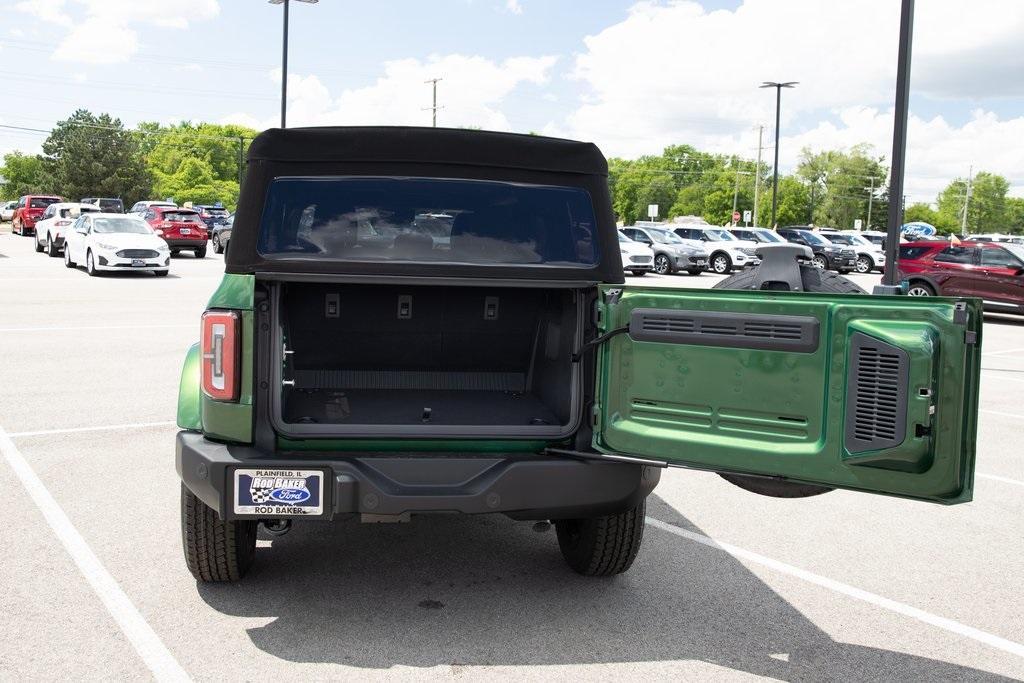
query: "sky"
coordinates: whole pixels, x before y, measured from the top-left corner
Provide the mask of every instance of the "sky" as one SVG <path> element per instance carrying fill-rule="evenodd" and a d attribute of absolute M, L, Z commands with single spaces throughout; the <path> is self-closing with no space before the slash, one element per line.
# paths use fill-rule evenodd
<path fill-rule="evenodd" d="M 632 158 L 678 143 L 752 159 L 757 155 L 759 126 L 764 125 L 765 159 L 770 162 L 774 135 L 774 91 L 757 88 L 762 81 L 799 81 L 782 95 L 780 170 L 792 170 L 802 149 L 845 149 L 868 142 L 879 156 L 891 157 L 899 4 L 898 0 L 653 0 L 634 3 L 597 0 L 322 0 L 314 5 L 292 1 L 290 34 L 288 126 L 366 124 L 431 125 L 431 78 L 438 78 L 438 125 L 540 133 L 595 142 L 609 156 Z M 282 8 L 262 0 L 7 0 L 0 35 L 0 72 L 8 88 L 0 103 L 0 125 L 47 129 L 79 107 L 116 116 L 130 126 L 146 120 L 235 122 L 261 129 L 279 125 Z M 932 202 L 948 181 L 982 169 L 1007 176 L 1013 196 L 1024 194 L 1024 0 L 927 0 L 916 5 L 906 190 L 909 202 Z M 36 152 L 46 134 L 0 127 L 0 151 Z"/>

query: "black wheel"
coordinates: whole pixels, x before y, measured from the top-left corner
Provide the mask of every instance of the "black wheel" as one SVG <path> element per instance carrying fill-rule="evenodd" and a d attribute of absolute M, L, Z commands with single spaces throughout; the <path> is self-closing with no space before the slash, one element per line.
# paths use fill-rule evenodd
<path fill-rule="evenodd" d="M 718 473 L 727 481 L 746 490 L 766 496 L 781 498 L 800 498 L 818 495 L 833 490 L 829 487 L 798 483 L 767 477 L 727 473 Z M 814 265 L 800 265 L 801 283 L 804 291 L 838 294 L 866 294 L 865 290 L 852 281 L 835 273 L 820 269 Z M 752 268 L 714 284 L 714 289 L 753 289 L 757 268 Z"/>
<path fill-rule="evenodd" d="M 171 257 L 177 257 L 180 253 L 180 251 L 175 249 L 173 249 L 170 251 Z"/>
<path fill-rule="evenodd" d="M 874 262 L 868 255 L 860 255 L 857 259 L 855 269 L 858 273 L 864 274 L 869 273 L 874 269 Z"/>
<path fill-rule="evenodd" d="M 811 261 L 812 265 L 817 269 L 823 271 L 827 270 L 828 266 L 828 263 L 824 256 L 818 255 L 814 255 Z"/>
<path fill-rule="evenodd" d="M 23 234 L 22 229 L 18 223 L 12 222 L 12 234 L 19 234 L 19 235 Z"/>
<path fill-rule="evenodd" d="M 75 266 L 74 262 L 72 262 L 70 254 L 70 250 L 67 245 L 65 245 L 64 254 L 64 261 L 65 267 L 70 268 L 74 268 Z"/>
<path fill-rule="evenodd" d="M 44 251 L 44 247 L 42 243 L 40 243 L 39 238 L 37 233 L 34 238 L 34 247 L 36 253 L 41 253 Z"/>
<path fill-rule="evenodd" d="M 195 249 L 194 254 L 195 258 L 200 259 L 205 258 L 207 251 L 207 246 L 205 245 Z"/>
<path fill-rule="evenodd" d="M 89 276 L 95 277 L 99 275 L 99 271 L 96 269 L 94 261 L 93 253 L 89 249 L 86 256 L 86 269 Z"/>
<path fill-rule="evenodd" d="M 52 258 L 59 256 L 59 252 L 57 248 L 54 244 L 51 236 L 48 234 L 46 242 L 46 247 L 45 249 L 48 256 Z"/>
<path fill-rule="evenodd" d="M 633 270 L 635 271 L 631 271 L 632 275 L 639 277 L 646 275 L 646 271 L 639 271 Z"/>
<path fill-rule="evenodd" d="M 841 275 L 845 275 L 848 274 L 852 271 L 848 269 L 840 269 L 836 271 Z"/>
<path fill-rule="evenodd" d="M 699 276 L 703 271 L 704 273 L 703 269 L 691 269 L 687 271 L 691 276 Z"/>
<path fill-rule="evenodd" d="M 660 275 L 669 274 L 672 272 L 671 262 L 668 256 L 664 254 L 656 254 L 654 261 L 654 271 Z"/>
<path fill-rule="evenodd" d="M 723 253 L 716 253 L 711 258 L 710 265 L 712 270 L 717 274 L 729 274 L 732 270 L 732 262 L 728 255 Z"/>
<path fill-rule="evenodd" d="M 565 560 L 575 572 L 588 576 L 612 576 L 626 571 L 632 564 L 641 545 L 645 520 L 645 501 L 637 506 L 620 514 L 590 518 L 554 521 L 560 549 Z"/>
<path fill-rule="evenodd" d="M 169 269 L 167 270 L 160 270 L 154 271 L 154 274 L 159 277 L 163 277 L 168 275 L 169 273 Z"/>
<path fill-rule="evenodd" d="M 221 244 L 219 234 L 214 234 L 212 238 L 212 244 L 214 253 L 219 254 L 223 253 L 224 250 Z"/>
<path fill-rule="evenodd" d="M 196 580 L 204 582 L 217 582 L 238 581 L 244 576 L 254 560 L 257 534 L 257 520 L 225 521 L 220 519 L 215 511 L 206 505 L 182 484 L 181 489 L 181 524 L 183 548 L 187 567 Z"/>
<path fill-rule="evenodd" d="M 915 281 L 910 283 L 907 293 L 908 296 L 935 296 L 936 294 L 935 290 L 925 282 Z"/>

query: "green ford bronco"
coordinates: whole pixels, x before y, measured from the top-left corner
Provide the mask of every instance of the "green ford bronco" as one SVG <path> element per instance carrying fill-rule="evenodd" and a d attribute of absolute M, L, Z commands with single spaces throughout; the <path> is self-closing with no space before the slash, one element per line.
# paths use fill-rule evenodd
<path fill-rule="evenodd" d="M 187 354 L 180 387 L 175 463 L 180 476 L 183 542 L 187 567 L 199 581 L 237 581 L 254 562 L 258 525 L 281 534 L 295 521 L 406 521 L 412 514 L 501 513 L 514 519 L 553 521 L 562 555 L 574 571 L 609 576 L 628 569 L 641 543 L 646 500 L 666 466 L 711 470 L 751 492 L 780 497 L 805 497 L 840 488 L 947 504 L 969 501 L 972 494 L 982 316 L 976 300 L 866 295 L 848 280 L 810 267 L 804 246 L 763 247 L 763 264 L 706 290 L 625 284 L 604 156 L 591 144 L 533 136 L 427 128 L 309 128 L 265 131 L 252 144 L 223 279 L 202 318 L 201 339 Z"/>

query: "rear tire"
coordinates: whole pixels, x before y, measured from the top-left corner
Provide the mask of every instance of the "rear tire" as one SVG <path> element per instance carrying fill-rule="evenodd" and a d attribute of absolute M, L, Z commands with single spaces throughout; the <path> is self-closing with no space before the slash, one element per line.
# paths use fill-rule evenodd
<path fill-rule="evenodd" d="M 198 248 L 194 250 L 194 254 L 195 258 L 200 259 L 205 258 L 207 254 L 207 247 L 205 246 Z"/>
<path fill-rule="evenodd" d="M 908 296 L 936 296 L 935 290 L 929 285 L 923 282 L 915 281 L 910 284 L 907 293 Z"/>
<path fill-rule="evenodd" d="M 38 233 L 33 236 L 35 252 L 37 253 L 41 253 L 44 251 L 44 247 L 42 243 L 40 243 Z"/>
<path fill-rule="evenodd" d="M 46 242 L 46 252 L 49 257 L 53 258 L 59 256 L 59 252 L 53 242 L 52 237 L 48 235 Z"/>
<path fill-rule="evenodd" d="M 168 275 L 169 273 L 169 269 L 164 269 L 166 270 L 158 270 L 154 271 L 154 274 L 159 277 L 164 277 Z"/>
<path fill-rule="evenodd" d="M 215 511 L 200 500 L 182 484 L 181 489 L 181 524 L 183 548 L 187 568 L 198 582 L 224 582 L 241 580 L 250 567 L 255 557 L 257 520 L 227 521 L 221 520 Z"/>
<path fill-rule="evenodd" d="M 637 271 L 633 270 L 635 271 L 631 271 L 632 275 L 639 277 L 646 275 L 646 271 Z"/>
<path fill-rule="evenodd" d="M 212 244 L 214 253 L 219 254 L 223 253 L 224 250 L 221 244 L 219 235 L 215 234 L 212 238 Z"/>
<path fill-rule="evenodd" d="M 641 545 L 645 521 L 645 500 L 635 507 L 620 514 L 572 520 L 556 520 L 555 524 L 560 550 L 567 564 L 577 573 L 588 576 L 611 576 L 625 572 L 633 563 Z"/>
<path fill-rule="evenodd" d="M 826 271 L 828 268 L 828 261 L 824 257 L 819 255 L 815 255 L 811 260 L 812 266 L 821 271 Z"/>
<path fill-rule="evenodd" d="M 718 473 L 722 478 L 741 488 L 761 495 L 779 498 L 803 498 L 822 494 L 834 490 L 829 487 L 785 481 L 769 477 L 727 473 Z M 800 265 L 801 284 L 804 291 L 837 294 L 866 294 L 865 290 L 850 280 L 835 273 L 820 269 L 814 265 Z M 713 289 L 730 289 L 753 290 L 757 268 L 751 268 L 715 284 Z"/>

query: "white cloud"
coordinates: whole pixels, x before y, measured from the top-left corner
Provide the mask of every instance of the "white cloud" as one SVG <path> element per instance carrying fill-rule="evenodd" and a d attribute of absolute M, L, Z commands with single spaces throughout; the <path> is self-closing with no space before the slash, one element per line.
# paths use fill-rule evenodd
<path fill-rule="evenodd" d="M 821 149 L 872 141 L 880 154 L 890 155 L 899 4 L 890 0 L 829 1 L 813 0 L 744 0 L 737 9 L 708 11 L 692 0 L 646 1 L 633 6 L 625 19 L 584 40 L 585 49 L 577 55 L 569 77 L 586 87 L 582 103 L 563 120 L 547 125 L 546 132 L 595 141 L 610 155 L 632 156 L 657 152 L 668 144 L 682 142 L 752 157 L 756 148 L 755 124 L 774 122 L 775 91 L 757 89 L 762 80 L 795 80 L 799 87 L 783 92 L 783 119 L 782 168 L 792 164 L 802 144 Z M 912 92 L 929 97 L 965 99 L 1024 94 L 1024 54 L 1018 39 L 1024 28 L 1024 3 L 1017 0 L 934 0 L 916 5 Z M 944 174 L 943 179 L 965 174 L 972 158 L 1010 175 L 1020 173 L 1021 160 L 998 135 L 1017 131 L 1024 119 L 1001 121 L 992 113 L 979 113 L 967 124 L 957 128 L 941 118 L 910 123 L 910 173 Z M 930 192 L 935 182 L 911 177 L 912 192 Z"/>
<path fill-rule="evenodd" d="M 505 3 L 506 10 L 514 14 L 518 15 L 522 14 L 523 10 L 522 6 L 519 0 L 506 0 L 506 5 Z"/>
<path fill-rule="evenodd" d="M 439 126 L 473 126 L 493 130 L 511 130 L 512 126 L 500 109 L 501 105 L 514 89 L 523 83 L 545 84 L 558 57 L 514 57 L 498 62 L 481 57 L 454 54 L 445 56 L 434 55 L 424 61 L 410 58 L 385 62 L 383 74 L 372 85 L 346 90 L 334 97 L 316 75 L 290 74 L 288 85 L 288 125 L 430 125 L 431 87 L 425 81 L 434 78 L 442 78 L 438 84 Z M 228 121 L 252 125 L 253 117 L 240 113 L 227 117 Z M 280 84 L 280 68 L 270 71 L 270 79 Z M 276 117 L 261 122 L 260 128 L 278 125 Z"/>
<path fill-rule="evenodd" d="M 52 57 L 58 61 L 92 64 L 112 64 L 125 62 L 137 51 L 139 43 L 138 35 L 133 26 L 138 24 L 163 28 L 185 29 L 194 21 L 212 19 L 218 15 L 220 8 L 217 0 L 177 0 L 170 2 L 163 0 L 72 0 L 25 0 L 14 5 L 14 9 L 34 16 L 47 23 L 71 28 L 66 37 L 59 41 Z"/>

